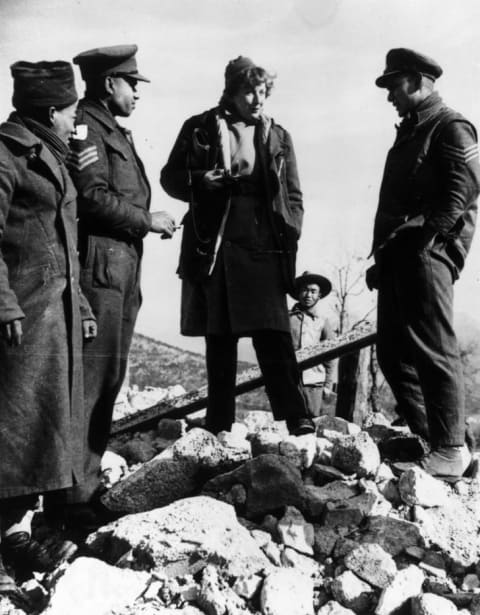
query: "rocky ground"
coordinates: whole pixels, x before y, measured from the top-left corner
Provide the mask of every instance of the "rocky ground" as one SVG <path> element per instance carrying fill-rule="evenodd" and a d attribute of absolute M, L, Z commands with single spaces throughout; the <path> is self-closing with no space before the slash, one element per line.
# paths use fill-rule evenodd
<path fill-rule="evenodd" d="M 416 466 L 393 467 L 391 459 L 404 460 L 424 451 L 424 444 L 399 429 L 391 429 L 380 415 L 364 429 L 338 418 L 323 417 L 318 420 L 316 436 L 291 437 L 281 428 L 259 422 L 260 413 L 253 413 L 217 438 L 198 427 L 186 432 L 185 422 L 163 419 L 155 430 L 113 443 L 115 450 L 128 460 L 128 472 L 104 494 L 105 505 L 126 515 L 88 536 L 80 550 L 81 555 L 52 574 L 36 577 L 27 587 L 38 613 L 48 615 L 344 615 L 352 614 L 399 615 L 480 614 L 480 484 L 478 476 L 451 486 L 430 477 Z M 5 598 L 0 603 L 0 614 L 24 615 Z"/>

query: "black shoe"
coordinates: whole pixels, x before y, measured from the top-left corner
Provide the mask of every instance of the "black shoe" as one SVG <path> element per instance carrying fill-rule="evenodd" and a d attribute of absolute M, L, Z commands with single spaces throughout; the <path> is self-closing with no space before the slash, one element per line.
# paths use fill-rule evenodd
<path fill-rule="evenodd" d="M 5 564 L 10 566 L 15 570 L 23 573 L 36 571 L 39 572 L 50 572 L 57 568 L 60 564 L 72 558 L 77 550 L 77 546 L 71 541 L 60 539 L 55 536 L 51 536 L 41 543 L 32 538 L 27 532 L 16 532 L 8 536 L 2 538 L 1 549 Z"/>
<path fill-rule="evenodd" d="M 305 417 L 303 418 L 287 419 L 287 426 L 288 430 L 291 435 L 298 436 L 312 434 L 316 432 L 315 424 L 313 422 L 310 418 Z"/>

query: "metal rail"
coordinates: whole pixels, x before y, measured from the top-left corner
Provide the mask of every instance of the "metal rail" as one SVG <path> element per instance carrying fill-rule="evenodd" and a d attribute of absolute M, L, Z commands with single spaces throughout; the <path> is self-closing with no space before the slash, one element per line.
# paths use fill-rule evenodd
<path fill-rule="evenodd" d="M 148 429 L 154 427 L 160 418 L 182 418 L 207 406 L 207 387 L 205 386 L 168 402 L 161 402 L 151 407 L 138 411 L 113 422 L 111 432 L 112 436 L 139 429 Z M 375 343 L 376 339 L 376 330 L 368 325 L 348 332 L 331 340 L 326 340 L 314 346 L 297 351 L 297 360 L 302 371 L 324 362 L 358 351 Z M 263 386 L 263 378 L 258 367 L 253 367 L 240 373 L 237 377 L 235 394 L 239 395 Z"/>

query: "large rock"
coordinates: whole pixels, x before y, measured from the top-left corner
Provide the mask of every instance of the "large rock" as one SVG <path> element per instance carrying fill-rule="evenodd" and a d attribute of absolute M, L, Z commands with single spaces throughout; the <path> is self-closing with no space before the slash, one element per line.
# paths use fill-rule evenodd
<path fill-rule="evenodd" d="M 355 474 L 360 477 L 371 476 L 375 476 L 380 464 L 380 455 L 377 446 L 366 432 L 362 432 L 356 436 L 351 436 L 335 443 L 332 453 L 331 463 L 337 469 L 348 474 Z"/>
<path fill-rule="evenodd" d="M 266 578 L 263 585 L 260 598 L 261 607 L 263 615 L 313 615 L 313 583 L 312 579 L 303 574 L 298 572 L 293 569 L 278 569 L 270 572 Z"/>
<path fill-rule="evenodd" d="M 454 604 L 448 600 L 434 594 L 427 593 L 414 599 L 412 606 L 412 615 L 455 615 L 459 612 Z"/>
<path fill-rule="evenodd" d="M 314 435 L 290 436 L 283 439 L 279 445 L 279 454 L 287 458 L 290 462 L 301 470 L 308 468 L 313 464 L 317 450 L 316 439 Z"/>
<path fill-rule="evenodd" d="M 346 556 L 344 560 L 346 567 L 362 579 L 375 587 L 384 588 L 394 579 L 397 572 L 396 564 L 391 556 L 382 549 L 379 545 L 373 544 L 365 544 L 357 547 L 350 552 Z"/>
<path fill-rule="evenodd" d="M 462 566 L 469 567 L 478 561 L 480 556 L 480 547 L 478 529 L 480 522 L 480 504 L 477 498 L 470 497 L 463 499 L 451 493 L 448 506 L 426 509 L 419 506 L 414 507 L 415 520 L 426 546 L 439 549 L 444 554 L 454 563 Z"/>
<path fill-rule="evenodd" d="M 357 613 L 361 613 L 368 612 L 374 596 L 374 591 L 372 587 L 363 581 L 351 571 L 347 570 L 335 578 L 331 585 L 331 591 L 334 598 L 345 607 L 351 609 Z"/>
<path fill-rule="evenodd" d="M 372 516 L 369 520 L 368 529 L 362 538 L 362 542 L 379 544 L 385 551 L 394 557 L 401 553 L 405 548 L 421 546 L 423 542 L 418 526 L 414 523 L 393 517 L 377 516 Z"/>
<path fill-rule="evenodd" d="M 121 609 L 133 603 L 143 592 L 146 588 L 150 577 L 146 572 L 137 572 L 130 570 L 123 570 L 93 558 L 81 557 L 74 561 L 66 570 L 65 574 L 59 578 L 53 590 L 49 604 L 43 615 L 104 615 L 115 609 Z"/>
<path fill-rule="evenodd" d="M 381 594 L 375 611 L 375 615 L 391 615 L 411 598 L 418 596 L 421 592 L 424 579 L 424 573 L 416 566 L 412 565 L 399 571 L 394 578 L 383 590 Z"/>
<path fill-rule="evenodd" d="M 181 498 L 191 495 L 200 488 L 206 477 L 232 469 L 250 457 L 249 453 L 223 447 L 214 435 L 203 429 L 195 428 L 178 440 L 174 444 L 146 463 L 124 480 L 119 482 L 103 496 L 102 501 L 111 510 L 126 513 L 135 513 L 147 511 L 167 505 Z"/>
<path fill-rule="evenodd" d="M 245 615 L 247 612 L 245 602 L 240 597 L 219 575 L 215 567 L 211 565 L 207 565 L 202 574 L 200 589 L 196 602 L 209 615 L 223 615 L 227 613 L 230 615 Z"/>
<path fill-rule="evenodd" d="M 180 500 L 164 508 L 125 517 L 98 530 L 87 538 L 87 544 L 94 554 L 101 555 L 111 563 L 117 563 L 137 569 L 159 570 L 171 576 L 195 573 L 209 563 L 213 563 L 231 576 L 236 577 L 254 574 L 270 566 L 269 562 L 248 531 L 238 523 L 233 507 L 222 502 L 206 497 L 199 496 Z"/>
<path fill-rule="evenodd" d="M 398 485 L 399 492 L 402 500 L 409 506 L 418 505 L 426 507 L 444 506 L 448 504 L 450 491 L 444 482 L 434 478 L 419 467 L 414 467 L 405 471 L 401 476 Z"/>
<path fill-rule="evenodd" d="M 277 527 L 278 534 L 282 543 L 288 547 L 290 547 L 301 553 L 313 556 L 314 532 L 313 525 L 306 522 L 302 514 L 294 507 L 288 506 L 283 517 L 280 520 Z"/>
<path fill-rule="evenodd" d="M 168 505 L 178 499 L 192 494 L 197 487 L 198 466 L 189 461 L 169 459 L 156 456 L 125 479 L 117 483 L 102 497 L 102 501 L 109 510 L 125 513 L 139 513 Z"/>
<path fill-rule="evenodd" d="M 215 477 L 204 485 L 203 493 L 223 500 L 234 485 L 242 484 L 246 491 L 245 511 L 240 511 L 248 518 L 258 517 L 290 505 L 303 510 L 305 492 L 300 471 L 285 458 L 275 455 L 260 455 L 234 470 L 226 474 Z"/>

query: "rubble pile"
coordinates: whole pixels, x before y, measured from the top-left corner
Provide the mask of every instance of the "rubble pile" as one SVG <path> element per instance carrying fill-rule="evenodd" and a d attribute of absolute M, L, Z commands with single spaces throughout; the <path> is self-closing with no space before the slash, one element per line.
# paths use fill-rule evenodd
<path fill-rule="evenodd" d="M 129 471 L 102 496 L 106 506 L 125 515 L 88 536 L 78 558 L 37 582 L 39 612 L 49 615 L 278 615 L 480 615 L 480 481 L 477 476 L 451 485 L 430 477 L 414 463 L 398 466 L 384 456 L 394 448 L 403 462 L 412 438 L 401 428 L 391 428 L 378 421 L 364 430 L 337 417 L 318 418 L 316 435 L 290 437 L 284 429 L 273 425 L 252 431 L 244 424 L 236 423 L 230 432 L 215 437 L 199 427 L 187 431 L 183 421 L 163 419 L 155 430 L 115 444 L 116 451 L 127 456 Z M 5 598 L 0 603 L 0 612 L 10 615 L 24 614 Z"/>

